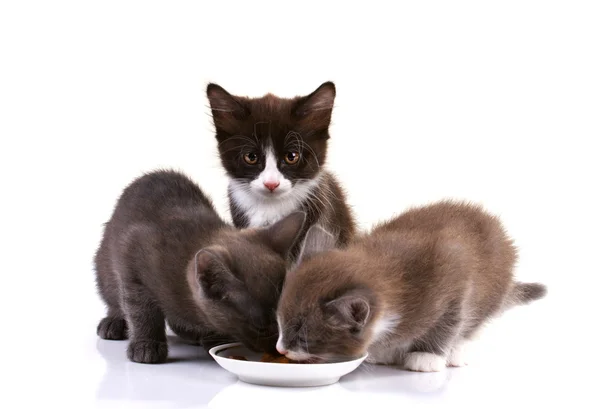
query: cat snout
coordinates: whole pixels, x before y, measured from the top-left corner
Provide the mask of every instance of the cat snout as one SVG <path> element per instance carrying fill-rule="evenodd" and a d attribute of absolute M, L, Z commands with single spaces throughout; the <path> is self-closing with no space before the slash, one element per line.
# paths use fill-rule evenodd
<path fill-rule="evenodd" d="M 285 355 L 289 352 L 287 350 L 284 346 L 281 338 L 280 336 L 276 344 L 276 349 L 280 354 Z"/>
<path fill-rule="evenodd" d="M 270 191 L 273 192 L 280 184 L 280 182 L 278 181 L 266 181 L 262 184 Z"/>

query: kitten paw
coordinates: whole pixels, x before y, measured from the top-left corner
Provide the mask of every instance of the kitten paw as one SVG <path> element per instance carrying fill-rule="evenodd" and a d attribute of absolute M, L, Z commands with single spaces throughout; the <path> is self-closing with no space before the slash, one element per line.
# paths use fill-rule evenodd
<path fill-rule="evenodd" d="M 379 364 L 379 363 L 376 358 L 371 355 L 369 355 L 365 360 L 366 363 L 376 365 L 374 364 Z"/>
<path fill-rule="evenodd" d="M 129 344 L 127 351 L 128 358 L 133 362 L 144 363 L 162 363 L 167 360 L 168 352 L 168 346 L 166 342 L 162 342 L 150 340 L 146 340 L 142 341 L 134 341 Z"/>
<path fill-rule="evenodd" d="M 448 358 L 447 365 L 451 367 L 462 367 L 468 365 L 467 357 L 465 351 L 465 345 L 459 345 L 454 347 L 453 347 L 451 352 Z"/>
<path fill-rule="evenodd" d="M 407 355 L 406 359 L 405 364 L 406 369 L 413 371 L 424 372 L 439 372 L 443 370 L 446 366 L 445 358 L 435 354 L 423 352 L 412 352 Z"/>
<path fill-rule="evenodd" d="M 110 317 L 110 316 L 102 319 L 97 327 L 97 334 L 100 338 L 108 340 L 122 340 L 127 339 L 127 324 L 124 318 L 118 317 Z"/>
<path fill-rule="evenodd" d="M 365 362 L 370 364 L 385 365 L 396 365 L 402 362 L 402 354 L 399 350 L 389 347 L 391 348 L 386 348 L 370 349 L 369 354 L 365 361 Z"/>
<path fill-rule="evenodd" d="M 202 345 L 202 335 L 198 332 L 197 332 L 173 325 L 170 326 L 174 334 L 178 336 L 184 342 L 189 344 L 198 346 Z"/>

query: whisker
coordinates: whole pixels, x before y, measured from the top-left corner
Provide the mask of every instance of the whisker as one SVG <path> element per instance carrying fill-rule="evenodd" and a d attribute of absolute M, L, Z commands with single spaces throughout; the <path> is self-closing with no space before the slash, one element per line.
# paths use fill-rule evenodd
<path fill-rule="evenodd" d="M 242 156 L 246 149 L 244 148 L 249 147 L 251 147 L 252 149 L 253 146 L 249 144 L 243 144 L 245 145 L 238 146 L 234 146 L 226 150 L 221 153 L 223 155 L 229 152 L 240 149 L 240 156 L 241 154 Z"/>
<path fill-rule="evenodd" d="M 305 343 L 305 348 L 307 353 L 310 354 L 308 346 L 308 326 L 306 325 L 302 326 L 304 327 L 305 339 L 304 337 Z"/>
<path fill-rule="evenodd" d="M 259 142 L 257 129 L 257 125 L 262 124 L 269 124 L 270 127 L 270 122 L 264 121 L 259 121 L 254 124 L 254 130 L 253 135 L 256 140 L 256 142 L 259 146 L 260 143 Z M 270 133 L 269 131 L 269 135 L 270 137 Z"/>
<path fill-rule="evenodd" d="M 309 152 L 311 152 L 315 159 L 318 168 L 321 168 L 318 158 L 312 147 L 302 140 L 301 139 L 302 146 L 309 150 Z"/>
<path fill-rule="evenodd" d="M 236 112 L 234 110 L 230 109 L 215 108 L 211 108 L 211 110 L 219 112 L 230 112 L 228 113 Z"/>
<path fill-rule="evenodd" d="M 256 145 L 256 144 L 254 140 L 244 135 L 233 135 L 222 141 L 218 143 L 218 147 L 219 146 L 224 143 L 227 142 L 238 139 L 245 140 L 254 145 Z"/>
<path fill-rule="evenodd" d="M 305 142 L 301 134 L 295 131 L 289 131 L 284 140 L 284 145 L 286 145 L 289 138 L 294 137 L 296 141 L 290 144 L 297 147 L 296 148 L 299 152 L 301 156 L 305 149 L 311 153 L 315 159 L 318 168 L 322 167 L 319 162 L 318 158 L 315 152 L 310 145 Z"/>

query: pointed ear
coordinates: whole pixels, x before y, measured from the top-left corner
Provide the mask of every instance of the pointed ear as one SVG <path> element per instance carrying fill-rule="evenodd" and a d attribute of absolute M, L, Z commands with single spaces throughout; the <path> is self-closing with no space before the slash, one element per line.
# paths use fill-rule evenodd
<path fill-rule="evenodd" d="M 352 332 L 358 332 L 362 330 L 370 317 L 371 311 L 371 305 L 370 298 L 364 291 L 358 290 L 351 290 L 336 298 L 325 303 L 323 307 L 326 315 L 333 325 L 348 329 Z"/>
<path fill-rule="evenodd" d="M 260 230 L 260 234 L 267 244 L 283 257 L 287 259 L 289 252 L 296 242 L 298 238 L 306 220 L 306 213 L 299 211 L 290 214 L 279 221 L 267 227 Z"/>
<path fill-rule="evenodd" d="M 301 248 L 298 258 L 298 263 L 304 262 L 319 253 L 333 249 L 336 247 L 336 240 L 334 236 L 319 225 L 312 225 L 307 233 Z"/>
<path fill-rule="evenodd" d="M 295 107 L 295 114 L 299 116 L 303 116 L 320 111 L 329 113 L 332 111 L 336 94 L 336 89 L 333 82 L 325 82 L 310 94 L 299 99 Z"/>
<path fill-rule="evenodd" d="M 241 282 L 233 275 L 228 267 L 227 261 L 229 257 L 227 250 L 220 246 L 211 246 L 201 250 L 195 254 L 195 259 L 196 277 L 203 293 L 207 298 L 214 299 L 224 299 L 228 293 L 238 286 Z"/>
<path fill-rule="evenodd" d="M 215 124 L 218 127 L 227 121 L 232 119 L 239 120 L 245 118 L 249 113 L 247 109 L 237 98 L 233 96 L 220 86 L 211 82 L 207 87 L 206 92 L 209 100 L 212 113 Z"/>

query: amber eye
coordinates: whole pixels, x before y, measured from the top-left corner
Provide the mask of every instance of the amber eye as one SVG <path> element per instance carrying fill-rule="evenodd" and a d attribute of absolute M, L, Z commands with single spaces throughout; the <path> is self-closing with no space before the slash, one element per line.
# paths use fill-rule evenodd
<path fill-rule="evenodd" d="M 297 163 L 300 157 L 300 155 L 299 153 L 294 151 L 290 151 L 285 154 L 284 159 L 287 164 L 292 165 Z"/>
<path fill-rule="evenodd" d="M 243 157 L 245 162 L 251 165 L 253 165 L 257 163 L 258 161 L 258 156 L 253 152 L 247 152 L 249 153 L 245 153 Z"/>

